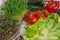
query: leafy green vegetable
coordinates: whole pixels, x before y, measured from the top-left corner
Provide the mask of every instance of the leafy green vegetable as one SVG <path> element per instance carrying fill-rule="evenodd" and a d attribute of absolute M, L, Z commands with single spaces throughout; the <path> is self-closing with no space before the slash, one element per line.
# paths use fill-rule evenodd
<path fill-rule="evenodd" d="M 60 8 L 57 13 L 60 17 Z"/>
<path fill-rule="evenodd" d="M 18 27 L 20 25 L 19 20 L 14 19 L 10 17 L 2 16 L 0 16 L 0 35 L 4 36 L 4 37 L 8 36 L 7 37 L 11 34 L 9 33 L 16 29 L 16 27 Z"/>
<path fill-rule="evenodd" d="M 26 13 L 27 9 L 28 4 L 27 6 L 28 0 L 7 0 L 5 3 L 4 7 L 3 8 L 3 9 L 5 13 L 5 15 L 16 18 L 19 17 L 21 17 Z"/>
<path fill-rule="evenodd" d="M 43 7 L 35 5 L 29 5 L 29 11 L 31 11 L 35 12 L 37 10 L 43 11 L 41 10 L 45 9 L 45 6 Z"/>
<path fill-rule="evenodd" d="M 57 13 L 59 16 L 58 22 L 59 21 L 60 23 L 60 8 Z"/>
<path fill-rule="evenodd" d="M 34 24 L 32 25 L 28 25 L 26 29 L 26 31 L 23 37 L 24 37 L 25 40 L 60 40 L 60 23 L 58 21 L 58 15 L 54 14 L 51 16 L 50 16 L 44 20 L 41 18 Z"/>

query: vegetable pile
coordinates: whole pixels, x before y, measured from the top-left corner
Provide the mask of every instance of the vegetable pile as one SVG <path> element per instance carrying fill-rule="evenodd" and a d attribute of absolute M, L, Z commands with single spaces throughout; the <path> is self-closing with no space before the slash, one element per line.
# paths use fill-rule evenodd
<path fill-rule="evenodd" d="M 28 26 L 25 28 L 26 30 L 23 36 L 24 40 L 60 40 L 60 9 L 59 9 L 59 2 L 53 0 L 51 0 L 46 4 L 46 6 L 44 5 L 41 7 L 45 9 L 39 9 L 41 6 L 39 5 L 36 6 L 36 3 L 35 4 L 33 4 L 33 6 L 32 6 L 32 4 L 30 6 L 31 6 L 31 10 L 29 10 L 29 12 L 25 15 L 25 17 L 24 17 L 27 23 L 28 23 Z M 40 1 L 39 2 L 37 2 L 39 4 L 39 2 L 42 3 Z M 35 6 L 34 8 L 33 6 Z M 44 4 L 44 1 L 43 1 Z M 43 7 L 43 6 L 45 6 Z M 33 3 L 34 3 L 34 2 Z M 45 8 L 44 8 L 45 7 Z"/>
<path fill-rule="evenodd" d="M 40 15 L 40 14 L 36 12 L 36 14 L 33 13 L 35 12 L 30 12 L 29 14 L 27 13 L 24 18 L 25 18 L 25 19 L 28 23 L 29 24 L 33 25 L 31 24 L 33 24 L 39 19 Z"/>
<path fill-rule="evenodd" d="M 27 22 L 27 23 L 31 25 L 35 23 L 40 17 L 43 17 L 43 19 L 47 18 L 48 16 L 52 15 L 52 14 L 48 12 L 48 11 L 44 9 L 45 10 L 41 11 L 38 10 L 34 12 L 30 12 L 25 15 L 24 18 Z"/>
<path fill-rule="evenodd" d="M 51 0 L 47 4 L 44 0 L 38 1 L 34 0 L 33 3 L 29 3 L 29 8 L 28 9 L 29 9 L 29 12 L 25 15 L 25 19 L 27 21 L 27 23 L 31 25 L 31 24 L 34 24 L 40 17 L 43 17 L 43 19 L 47 18 L 48 16 L 52 15 L 54 13 L 54 14 L 58 14 L 59 15 L 58 13 L 59 13 L 59 2 L 53 0 Z M 33 18 L 31 17 L 31 14 L 35 17 L 37 18 Z M 45 2 L 46 4 L 44 4 Z M 31 20 L 30 18 L 32 18 Z M 28 19 L 28 21 L 26 19 Z M 33 20 L 34 20 L 34 23 Z M 29 14 L 27 15 L 27 14 Z M 28 16 L 29 15 L 29 17 Z M 29 21 L 30 20 L 30 21 Z"/>
<path fill-rule="evenodd" d="M 29 11 L 31 11 L 42 10 L 45 8 L 45 4 L 44 0 L 39 1 L 37 0 L 32 0 L 32 1 L 28 3 L 28 7 Z"/>
<path fill-rule="evenodd" d="M 58 15 L 54 14 L 50 16 L 44 20 L 45 19 L 39 18 L 39 19 L 36 23 L 32 25 L 28 25 L 26 29 L 26 33 L 25 31 L 23 38 L 24 36 L 24 40 L 60 40 L 60 22 L 58 20 Z"/>

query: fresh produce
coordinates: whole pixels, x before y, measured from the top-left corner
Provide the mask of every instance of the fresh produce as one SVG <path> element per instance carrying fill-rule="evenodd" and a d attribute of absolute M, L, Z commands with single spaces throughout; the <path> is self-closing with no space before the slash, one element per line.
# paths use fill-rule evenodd
<path fill-rule="evenodd" d="M 16 30 L 16 27 L 20 26 L 20 24 L 19 20 L 9 17 L 5 16 L 6 15 L 2 16 L 0 14 L 0 36 L 5 38 L 6 39 L 10 37 L 9 35 L 11 34 L 13 30 Z"/>
<path fill-rule="evenodd" d="M 47 18 L 47 15 L 44 13 L 42 13 L 42 17 L 45 18 Z"/>
<path fill-rule="evenodd" d="M 1 15 L 1 12 L 0 15 L 0 40 L 1 40 L 1 38 L 4 40 L 10 40 L 11 37 L 18 31 L 18 27 L 20 27 L 21 20 L 22 20 L 24 15 L 27 11 L 28 4 L 27 6 L 28 0 L 7 0 L 2 7 L 3 8 L 0 8 L 0 10 L 1 10 L 0 13 L 1 11 L 3 11 L 2 14 L 4 15 Z M 11 40 L 12 40 L 12 39 L 11 38 Z"/>
<path fill-rule="evenodd" d="M 39 10 L 35 11 L 35 15 L 37 18 L 38 19 L 41 17 L 46 18 L 52 14 L 50 13 L 45 9 L 41 11 Z"/>
<path fill-rule="evenodd" d="M 59 21 L 60 23 L 60 8 L 57 13 L 59 16 L 58 22 Z"/>
<path fill-rule="evenodd" d="M 60 7 L 60 3 L 59 1 L 59 5 Z"/>
<path fill-rule="evenodd" d="M 45 1 L 43 0 L 38 1 L 40 0 L 31 0 L 30 2 L 29 0 L 28 7 L 29 11 L 31 11 L 35 12 L 37 10 L 41 10 L 45 9 Z"/>
<path fill-rule="evenodd" d="M 60 17 L 60 8 L 57 13 Z"/>
<path fill-rule="evenodd" d="M 28 5 L 37 5 L 43 7 L 45 5 L 45 1 L 43 0 L 38 1 L 40 0 L 31 0 L 31 2 L 29 1 Z"/>
<path fill-rule="evenodd" d="M 47 10 L 45 8 L 45 12 L 47 16 L 49 16 L 53 14 L 54 13 L 51 13 Z"/>
<path fill-rule="evenodd" d="M 47 18 L 48 16 L 48 12 L 47 14 L 46 10 L 43 10 L 41 15 L 42 15 L 43 18 Z"/>
<path fill-rule="evenodd" d="M 3 9 L 5 13 L 5 15 L 16 18 L 21 19 L 19 18 L 23 17 L 23 13 L 24 15 L 27 11 L 28 4 L 27 6 L 28 0 L 9 0 L 5 2 Z"/>
<path fill-rule="evenodd" d="M 24 16 L 25 20 L 27 20 L 31 17 L 34 16 L 34 12 L 30 12 L 28 13 Z"/>
<path fill-rule="evenodd" d="M 27 20 L 28 24 L 32 24 L 30 25 L 34 24 L 37 20 L 37 18 L 33 16 L 32 15 L 31 19 Z"/>
<path fill-rule="evenodd" d="M 49 1 L 46 5 L 46 9 L 50 12 L 56 13 L 58 10 L 59 6 L 59 2 L 52 0 L 53 1 Z"/>
<path fill-rule="evenodd" d="M 33 12 L 31 12 L 27 14 L 26 13 L 25 17 L 24 17 L 28 24 L 34 24 L 37 20 L 38 19 L 34 16 Z"/>
<path fill-rule="evenodd" d="M 45 7 L 42 7 L 34 5 L 29 5 L 29 9 L 28 7 L 29 11 L 30 11 L 34 12 L 38 10 L 42 11 L 43 9 L 44 11 Z"/>
<path fill-rule="evenodd" d="M 29 24 L 33 24 L 39 19 L 41 15 L 40 16 L 40 11 L 38 10 L 34 12 L 30 12 L 25 15 L 24 18 L 27 22 Z"/>
<path fill-rule="evenodd" d="M 36 12 L 30 12 L 26 14 L 24 18 L 27 22 L 29 24 L 33 24 L 37 21 L 38 21 L 40 17 L 43 17 L 43 19 L 47 18 L 49 16 L 53 14 L 51 13 L 50 13 L 45 9 L 41 11 L 39 10 L 34 11 Z"/>
<path fill-rule="evenodd" d="M 44 20 L 42 19 L 44 18 L 40 18 L 36 23 L 32 25 L 28 25 L 26 28 L 26 30 L 23 37 L 24 37 L 24 40 L 60 40 L 60 22 L 58 22 L 58 15 L 56 14 L 54 14 L 50 16 Z"/>
<path fill-rule="evenodd" d="M 47 18 L 49 16 L 53 14 L 49 12 L 45 9 L 41 11 L 41 15 L 43 18 Z"/>
<path fill-rule="evenodd" d="M 39 10 L 35 11 L 34 17 L 35 16 L 38 20 L 40 18 L 41 14 Z"/>

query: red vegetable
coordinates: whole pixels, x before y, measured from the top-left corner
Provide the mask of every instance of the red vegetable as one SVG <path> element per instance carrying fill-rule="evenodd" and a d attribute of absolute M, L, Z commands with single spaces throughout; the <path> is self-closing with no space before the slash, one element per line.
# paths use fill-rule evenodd
<path fill-rule="evenodd" d="M 32 25 L 33 24 L 37 21 L 37 18 L 33 16 L 32 15 L 31 19 L 27 20 L 27 23 Z"/>
<path fill-rule="evenodd" d="M 42 14 L 41 14 L 43 18 L 47 18 L 47 16 L 48 12 L 46 15 L 46 10 L 42 11 Z"/>
<path fill-rule="evenodd" d="M 48 15 L 49 16 L 53 14 L 51 13 L 47 10 L 45 10 L 46 12 L 45 11 L 46 15 Z"/>
<path fill-rule="evenodd" d="M 60 7 L 60 3 L 59 1 L 59 5 Z"/>
<path fill-rule="evenodd" d="M 34 16 L 33 12 L 30 12 L 28 13 L 24 16 L 24 18 L 26 21 L 31 17 Z"/>
<path fill-rule="evenodd" d="M 25 17 L 24 17 L 27 22 L 27 23 L 32 25 L 33 24 L 37 21 L 37 18 L 35 17 L 33 12 L 31 12 L 27 14 L 26 13 Z"/>
<path fill-rule="evenodd" d="M 53 0 L 49 2 L 48 2 L 46 6 L 46 8 L 49 12 L 53 12 L 54 13 L 58 11 L 59 6 L 59 2 Z"/>
<path fill-rule="evenodd" d="M 35 17 L 38 19 L 39 19 L 41 15 L 40 16 L 40 11 L 36 11 L 35 13 Z"/>
<path fill-rule="evenodd" d="M 46 18 L 51 15 L 53 14 L 51 13 L 45 9 L 41 12 L 41 16 L 44 18 Z"/>

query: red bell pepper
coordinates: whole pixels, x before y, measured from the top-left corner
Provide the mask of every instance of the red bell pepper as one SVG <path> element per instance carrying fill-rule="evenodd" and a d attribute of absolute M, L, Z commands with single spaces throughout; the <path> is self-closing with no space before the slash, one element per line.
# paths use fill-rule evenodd
<path fill-rule="evenodd" d="M 59 1 L 59 5 L 60 7 L 60 3 Z"/>
<path fill-rule="evenodd" d="M 37 10 L 34 15 L 35 15 L 36 18 L 39 19 L 41 15 L 39 10 Z"/>
<path fill-rule="evenodd" d="M 24 18 L 28 24 L 32 25 L 33 24 L 37 21 L 37 19 L 34 14 L 33 12 L 30 12 L 26 14 Z"/>
<path fill-rule="evenodd" d="M 50 0 L 46 5 L 46 9 L 50 12 L 56 13 L 58 10 L 59 6 L 59 2 L 52 0 Z"/>

